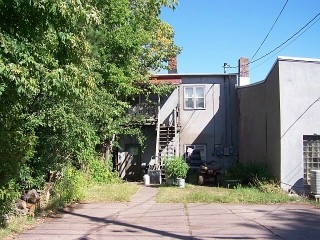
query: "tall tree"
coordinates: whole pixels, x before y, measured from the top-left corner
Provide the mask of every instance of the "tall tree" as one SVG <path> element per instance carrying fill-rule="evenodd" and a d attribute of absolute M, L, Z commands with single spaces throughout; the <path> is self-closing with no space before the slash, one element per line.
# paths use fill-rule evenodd
<path fill-rule="evenodd" d="M 174 7 L 177 1 L 171 0 L 46 0 L 0 0 L 0 175 L 0 186 L 9 181 L 19 170 L 19 166 L 26 162 L 37 169 L 46 168 L 51 165 L 67 162 L 71 162 L 79 166 L 85 164 L 86 160 L 94 155 L 96 144 L 110 141 L 115 134 L 123 133 L 130 134 L 139 134 L 139 129 L 130 124 L 130 118 L 127 114 L 127 97 L 139 94 L 149 95 L 151 89 L 161 92 L 161 88 L 156 89 L 148 84 L 148 76 L 151 72 L 163 67 L 166 60 L 180 51 L 173 41 L 173 29 L 159 18 L 161 7 Z"/>
<path fill-rule="evenodd" d="M 95 66 L 96 78 L 98 87 L 101 94 L 94 95 L 96 97 L 103 96 L 102 99 L 96 99 L 97 104 L 95 105 L 100 107 L 103 102 L 104 109 L 97 111 L 100 115 L 104 114 L 105 119 L 99 119 L 99 124 L 102 124 L 101 132 L 100 138 L 109 141 L 113 134 L 128 134 L 137 133 L 139 130 L 130 125 L 130 119 L 127 115 L 127 109 L 126 98 L 140 94 L 149 95 L 152 89 L 156 90 L 148 83 L 150 72 L 166 67 L 166 60 L 180 52 L 173 40 L 174 36 L 173 28 L 159 18 L 160 12 L 163 6 L 174 8 L 176 1 L 142 0 L 129 0 L 108 1 L 98 0 L 96 6 L 100 11 L 102 24 L 97 27 L 89 30 L 88 37 L 91 43 L 92 57 L 96 59 Z M 104 95 L 108 95 L 114 99 L 115 106 L 109 102 Z M 114 116 L 110 115 L 110 109 L 116 114 Z"/>
<path fill-rule="evenodd" d="M 0 114 L 0 181 L 4 183 L 18 171 L 21 164 L 34 156 L 38 138 L 42 133 L 38 130 L 43 126 L 51 126 L 55 128 L 52 117 L 58 114 L 58 109 L 63 109 L 60 102 L 72 102 L 85 98 L 89 91 L 91 84 L 90 72 L 85 70 L 88 62 L 89 44 L 85 37 L 85 29 L 98 23 L 99 19 L 96 15 L 100 13 L 91 5 L 82 5 L 80 1 L 44 0 L 13 0 L 1 0 L 0 5 Z"/>

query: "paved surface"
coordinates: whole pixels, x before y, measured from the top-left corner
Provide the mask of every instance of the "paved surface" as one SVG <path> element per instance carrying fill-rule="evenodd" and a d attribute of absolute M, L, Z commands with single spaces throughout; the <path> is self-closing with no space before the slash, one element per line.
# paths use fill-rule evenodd
<path fill-rule="evenodd" d="M 320 209 L 316 209 L 312 205 L 304 204 L 249 205 L 245 204 L 236 205 L 226 204 L 161 204 L 155 203 L 156 187 L 142 187 L 134 197 L 130 203 L 112 203 L 84 204 L 79 208 L 72 211 L 66 211 L 61 218 L 42 224 L 35 228 L 27 231 L 20 235 L 18 239 L 22 240 L 51 239 L 76 239 L 80 240 L 107 239 L 191 239 L 197 240 L 204 239 L 286 239 L 290 240 L 299 239 L 320 239 Z"/>

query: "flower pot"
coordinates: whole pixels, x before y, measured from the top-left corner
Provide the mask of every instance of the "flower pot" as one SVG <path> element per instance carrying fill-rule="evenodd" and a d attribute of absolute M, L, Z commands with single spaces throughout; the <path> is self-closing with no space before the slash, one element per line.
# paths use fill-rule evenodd
<path fill-rule="evenodd" d="M 185 179 L 183 178 L 177 178 L 177 183 L 178 187 L 183 188 L 185 187 Z"/>

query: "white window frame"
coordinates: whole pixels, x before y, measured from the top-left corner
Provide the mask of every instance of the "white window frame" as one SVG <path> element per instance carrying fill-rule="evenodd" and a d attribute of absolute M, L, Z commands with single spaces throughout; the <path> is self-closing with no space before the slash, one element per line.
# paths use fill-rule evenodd
<path fill-rule="evenodd" d="M 184 99 L 183 97 L 184 105 L 184 109 L 205 109 L 206 105 L 205 107 L 206 100 L 205 102 L 205 86 L 201 85 L 196 85 L 192 86 L 185 86 L 184 89 Z M 197 96 L 196 91 L 197 93 L 197 89 L 202 89 L 203 93 L 203 96 Z M 199 100 L 202 99 L 203 103 L 203 107 L 201 106 L 197 106 L 197 100 Z M 188 96 L 187 91 L 187 89 L 192 89 L 192 93 L 191 96 Z M 191 107 L 189 106 L 188 106 L 187 102 L 188 100 L 191 101 L 192 105 Z"/>
<path fill-rule="evenodd" d="M 202 162 L 206 162 L 206 144 L 186 144 L 184 148 L 185 150 L 185 160 L 187 160 L 188 156 L 187 150 L 188 148 L 189 147 L 193 149 L 199 149 L 200 151 L 201 156 L 201 160 Z"/>

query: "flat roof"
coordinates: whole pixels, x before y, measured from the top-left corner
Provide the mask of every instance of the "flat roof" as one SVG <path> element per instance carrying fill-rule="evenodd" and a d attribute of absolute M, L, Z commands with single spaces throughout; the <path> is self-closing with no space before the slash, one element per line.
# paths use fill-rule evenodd
<path fill-rule="evenodd" d="M 320 62 L 320 59 L 314 58 L 310 58 L 294 57 L 284 56 L 280 56 L 276 59 L 280 61 L 282 60 L 295 61 L 311 62 Z"/>
<path fill-rule="evenodd" d="M 152 74 L 151 77 L 171 77 L 175 78 L 176 77 L 193 76 L 236 76 L 239 74 L 237 73 L 178 73 L 172 74 L 173 73 L 169 74 Z"/>
<path fill-rule="evenodd" d="M 314 58 L 308 58 L 298 57 L 282 56 L 278 56 L 277 58 L 270 69 L 266 76 L 263 80 L 256 81 L 256 82 L 241 86 L 237 86 L 237 88 L 251 87 L 252 86 L 257 85 L 266 81 L 267 78 L 274 67 L 277 63 L 277 62 L 282 61 L 300 62 L 309 62 L 320 63 L 320 59 Z"/>

